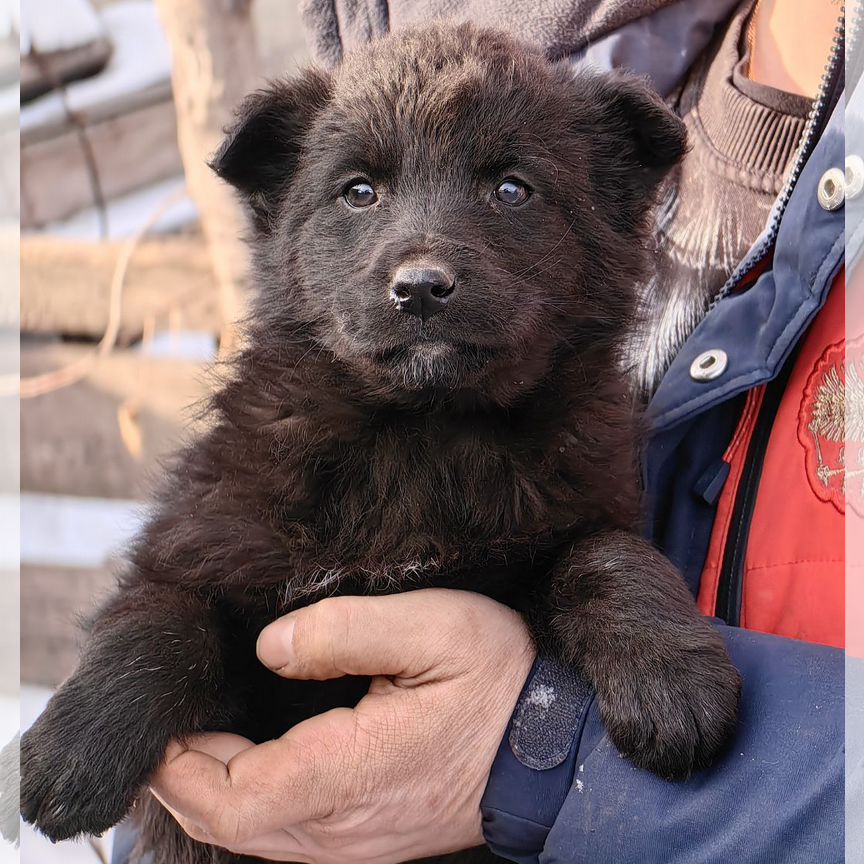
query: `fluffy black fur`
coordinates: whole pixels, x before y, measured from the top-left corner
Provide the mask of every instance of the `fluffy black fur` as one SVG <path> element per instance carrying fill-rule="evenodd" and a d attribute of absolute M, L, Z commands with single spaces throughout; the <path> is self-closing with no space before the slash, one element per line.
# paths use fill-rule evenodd
<path fill-rule="evenodd" d="M 80 665 L 22 741 L 22 814 L 53 839 L 106 830 L 128 813 L 171 739 L 218 728 L 265 741 L 312 714 L 358 700 L 363 680 L 303 683 L 282 680 L 256 661 L 255 640 L 262 627 L 281 614 L 329 594 L 389 592 L 444 585 L 484 592 L 524 612 L 544 650 L 560 653 L 594 684 L 610 737 L 625 756 L 666 778 L 680 778 L 710 763 L 733 728 L 740 682 L 716 633 L 700 616 L 675 569 L 637 533 L 636 424 L 618 355 L 634 310 L 634 287 L 645 273 L 650 214 L 658 184 L 686 147 L 683 126 L 639 79 L 572 70 L 493 32 L 463 26 L 408 31 L 370 45 L 331 76 L 315 69 L 249 97 L 213 164 L 217 173 L 239 190 L 253 213 L 257 298 L 246 346 L 212 404 L 209 430 L 178 457 L 171 482 L 136 546 L 118 591 L 96 619 Z M 456 276 L 456 292 L 444 311 L 425 322 L 397 311 L 388 294 L 395 267 L 419 260 L 446 265 Z M 236 856 L 188 841 L 151 802 L 143 805 L 143 848 L 154 848 L 159 864 L 237 862 Z M 517 177 L 534 192 L 523 206 L 507 207 L 492 192 L 506 177 Z M 376 206 L 352 211 L 342 193 L 356 179 L 368 180 L 379 192 Z"/>

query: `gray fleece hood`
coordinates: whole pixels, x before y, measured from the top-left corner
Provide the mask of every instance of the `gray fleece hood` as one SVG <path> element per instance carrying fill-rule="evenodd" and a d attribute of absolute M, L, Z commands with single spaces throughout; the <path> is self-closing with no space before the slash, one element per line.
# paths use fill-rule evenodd
<path fill-rule="evenodd" d="M 726 20 L 741 0 L 300 0 L 309 47 L 315 61 L 328 69 L 337 65 L 345 54 L 390 31 L 439 19 L 506 29 L 521 40 L 540 46 L 551 59 L 570 58 L 573 62 L 586 61 L 603 70 L 620 66 L 649 77 L 658 91 L 667 96 L 679 83 L 694 60 L 710 42 L 717 26 Z"/>

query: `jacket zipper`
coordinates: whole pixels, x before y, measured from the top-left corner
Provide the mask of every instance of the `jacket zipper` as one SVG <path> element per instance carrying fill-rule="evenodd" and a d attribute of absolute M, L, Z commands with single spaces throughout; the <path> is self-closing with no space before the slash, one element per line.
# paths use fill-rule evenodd
<path fill-rule="evenodd" d="M 743 592 L 744 570 L 750 530 L 765 458 L 774 422 L 798 352 L 793 352 L 780 374 L 767 386 L 748 448 L 743 470 L 737 489 L 719 577 L 714 614 L 731 626 L 740 626 Z"/>
<path fill-rule="evenodd" d="M 765 457 L 774 423 L 797 353 L 793 352 L 780 373 L 767 387 L 766 393 L 747 453 L 744 467 L 737 491 L 718 584 L 715 613 L 729 625 L 739 626 L 742 608 L 744 569 L 750 529 Z M 830 53 L 793 165 L 773 210 L 768 229 L 761 242 L 736 270 L 711 303 L 711 308 L 735 290 L 742 282 L 768 255 L 776 240 L 780 222 L 802 171 L 818 140 L 833 102 L 832 97 L 843 68 L 845 33 L 845 9 L 841 9 Z"/>

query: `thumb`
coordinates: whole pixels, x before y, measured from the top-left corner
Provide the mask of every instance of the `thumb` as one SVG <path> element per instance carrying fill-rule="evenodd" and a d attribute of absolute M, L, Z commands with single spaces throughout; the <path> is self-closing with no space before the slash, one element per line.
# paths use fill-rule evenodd
<path fill-rule="evenodd" d="M 203 830 L 207 836 L 201 840 L 230 848 L 242 845 L 270 832 L 318 818 L 332 812 L 345 795 L 345 781 L 362 775 L 365 763 L 357 746 L 356 729 L 351 709 L 335 709 L 300 723 L 279 738 L 257 745 L 236 735 L 215 733 L 198 736 L 185 744 L 174 742 L 169 747 L 162 765 L 150 781 L 152 791 L 187 830 Z"/>
<path fill-rule="evenodd" d="M 266 627 L 259 636 L 257 652 L 262 663 L 284 677 L 323 680 L 349 675 L 413 678 L 423 675 L 442 662 L 459 654 L 461 647 L 451 635 L 464 631 L 465 616 L 479 622 L 478 612 L 498 605 L 484 597 L 467 592 L 434 589 L 374 597 L 343 597 L 327 599 L 281 618 Z"/>

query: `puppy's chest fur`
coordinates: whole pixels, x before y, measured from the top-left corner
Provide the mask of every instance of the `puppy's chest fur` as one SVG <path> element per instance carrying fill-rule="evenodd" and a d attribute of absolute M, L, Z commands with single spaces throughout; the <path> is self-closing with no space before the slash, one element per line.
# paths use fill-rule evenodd
<path fill-rule="evenodd" d="M 136 549 L 137 579 L 177 583 L 197 591 L 225 593 L 248 610 L 250 602 L 268 616 L 331 594 L 395 592 L 423 586 L 450 586 L 483 592 L 506 601 L 524 595 L 526 583 L 538 589 L 560 551 L 597 528 L 634 526 L 637 497 L 633 466 L 634 427 L 618 381 L 606 373 L 580 388 L 575 370 L 567 368 L 548 386 L 526 396 L 517 409 L 460 409 L 454 398 L 442 404 L 373 406 L 328 364 L 299 363 L 293 376 L 284 376 L 284 363 L 270 370 L 260 350 L 242 372 L 214 397 L 215 423 L 180 459 L 163 507 Z"/>
<path fill-rule="evenodd" d="M 434 420 L 381 423 L 351 439 L 340 441 L 310 460 L 313 467 L 305 512 L 302 563 L 284 590 L 295 600 L 348 590 L 378 593 L 432 585 L 475 588 L 500 595 L 549 567 L 554 551 L 586 529 L 596 514 L 585 512 L 583 450 L 572 434 L 559 432 L 540 445 L 511 438 L 476 420 L 445 418 Z M 279 501 L 275 509 L 283 514 L 282 531 L 292 532 L 291 505 Z"/>

